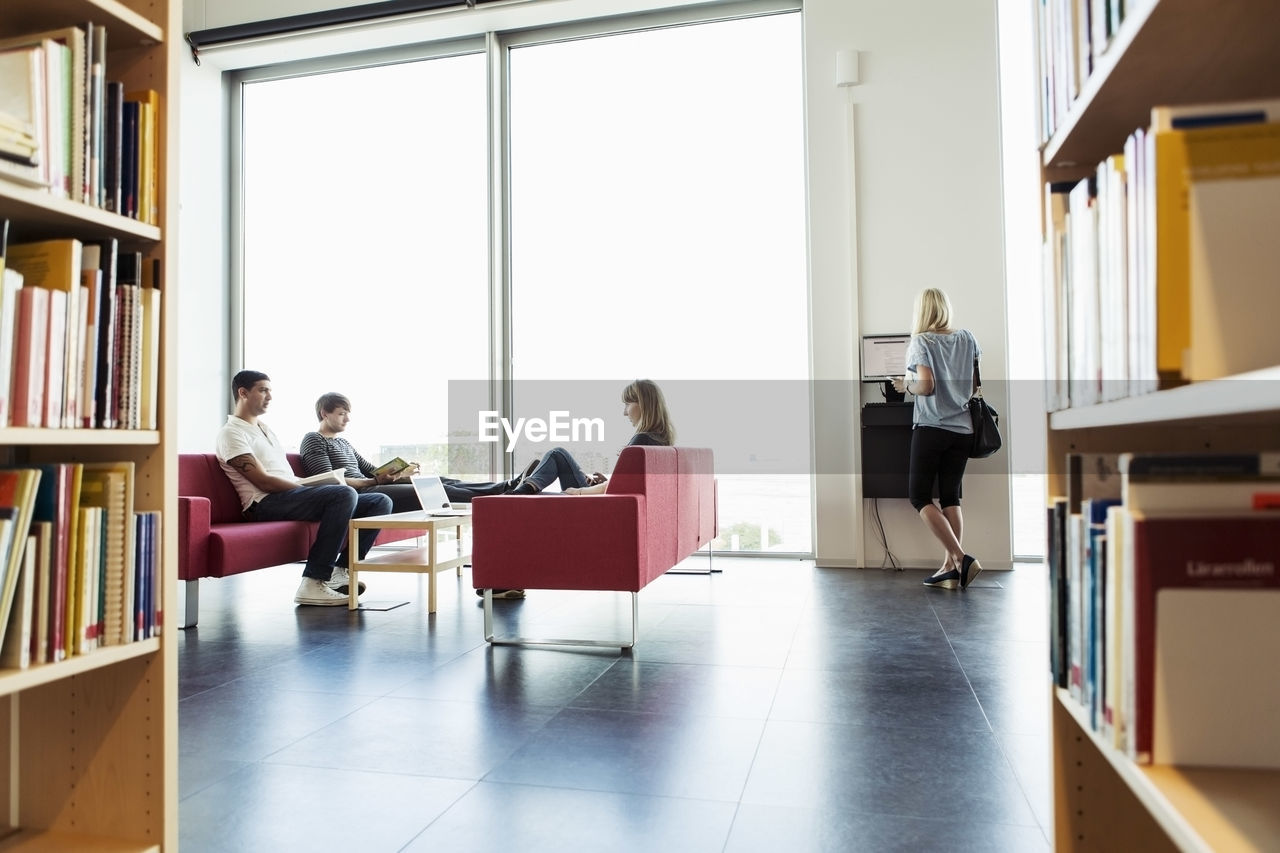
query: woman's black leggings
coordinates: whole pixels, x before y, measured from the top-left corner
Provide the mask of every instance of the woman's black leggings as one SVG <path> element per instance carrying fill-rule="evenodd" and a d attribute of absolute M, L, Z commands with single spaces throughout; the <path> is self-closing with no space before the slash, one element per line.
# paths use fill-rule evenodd
<path fill-rule="evenodd" d="M 960 433 L 935 427 L 916 426 L 912 433 L 909 469 L 909 500 L 917 512 L 930 504 L 935 478 L 937 482 L 940 504 L 943 508 L 960 505 L 962 480 L 973 441 L 972 434 Z"/>

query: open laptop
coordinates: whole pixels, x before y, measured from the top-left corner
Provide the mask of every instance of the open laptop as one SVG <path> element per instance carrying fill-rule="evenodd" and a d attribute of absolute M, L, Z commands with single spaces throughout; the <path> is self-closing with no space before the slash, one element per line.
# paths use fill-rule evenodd
<path fill-rule="evenodd" d="M 470 515 L 471 507 L 465 504 L 456 506 L 451 505 L 440 476 L 432 475 L 413 475 L 410 479 L 424 511 L 430 516 L 447 516 Z"/>

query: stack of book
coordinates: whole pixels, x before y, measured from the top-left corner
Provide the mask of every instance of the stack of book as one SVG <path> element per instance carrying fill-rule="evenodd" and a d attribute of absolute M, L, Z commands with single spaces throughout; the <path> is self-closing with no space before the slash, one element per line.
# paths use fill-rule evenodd
<path fill-rule="evenodd" d="M 0 40 L 0 178 L 45 189 L 53 195 L 107 210 L 151 224 L 159 223 L 158 167 L 160 112 L 159 94 L 154 90 L 124 91 L 122 83 L 106 80 L 107 29 L 91 22 L 83 25 Z"/>
<path fill-rule="evenodd" d="M 157 429 L 160 298 L 157 261 L 146 262 L 139 252 L 120 252 L 115 238 L 89 243 L 67 238 L 5 247 L 0 235 L 0 427 Z"/>
<path fill-rule="evenodd" d="M 1269 314 L 1257 309 L 1268 298 L 1272 272 L 1280 262 L 1280 245 L 1269 232 L 1280 211 L 1280 100 L 1153 107 L 1150 126 L 1132 131 L 1121 150 L 1098 165 L 1094 175 L 1075 184 L 1049 184 L 1045 194 L 1046 240 L 1044 247 L 1046 315 L 1056 319 L 1046 327 L 1047 400 L 1050 411 L 1127 397 L 1186 382 L 1234 376 L 1280 364 L 1280 340 L 1269 328 Z"/>
<path fill-rule="evenodd" d="M 1280 452 L 1183 454 L 1161 453 L 1073 454 L 1068 457 L 1068 495 L 1053 500 L 1049 513 L 1051 666 L 1055 682 L 1083 707 L 1085 718 L 1105 739 L 1140 763 L 1280 768 L 1280 744 L 1272 735 L 1273 721 L 1280 712 L 1280 683 L 1258 665 L 1257 649 L 1268 645 L 1280 620 L 1280 466 Z"/>
<path fill-rule="evenodd" d="M 59 463 L 0 470 L 0 666 L 19 668 L 58 661 L 102 647 L 132 642 L 159 634 L 161 622 L 159 512 L 135 512 L 133 505 L 133 465 L 129 462 L 104 463 Z"/>

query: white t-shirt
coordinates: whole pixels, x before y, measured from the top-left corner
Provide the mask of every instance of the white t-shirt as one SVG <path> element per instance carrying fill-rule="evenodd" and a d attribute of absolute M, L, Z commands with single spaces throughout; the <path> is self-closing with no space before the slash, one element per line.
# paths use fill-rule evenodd
<path fill-rule="evenodd" d="M 241 501 L 243 510 L 269 494 L 257 488 L 238 471 L 227 464 L 229 460 L 248 453 L 253 455 L 267 474 L 296 481 L 297 476 L 289 464 L 285 450 L 270 428 L 263 422 L 251 423 L 234 415 L 229 415 L 227 421 L 218 433 L 216 441 L 216 454 L 224 471 L 234 486 Z"/>

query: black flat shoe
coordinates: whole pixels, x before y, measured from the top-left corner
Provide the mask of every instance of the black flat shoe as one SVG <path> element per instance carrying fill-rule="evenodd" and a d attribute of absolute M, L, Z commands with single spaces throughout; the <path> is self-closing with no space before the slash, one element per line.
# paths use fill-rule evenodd
<path fill-rule="evenodd" d="M 941 574 L 936 574 L 926 579 L 923 583 L 925 586 L 949 589 L 955 589 L 960 579 L 960 573 L 954 569 Z"/>
<path fill-rule="evenodd" d="M 979 575 L 982 570 L 980 563 L 974 558 L 968 555 L 964 555 L 960 572 L 960 587 L 962 590 L 967 589 L 974 579 Z"/>

